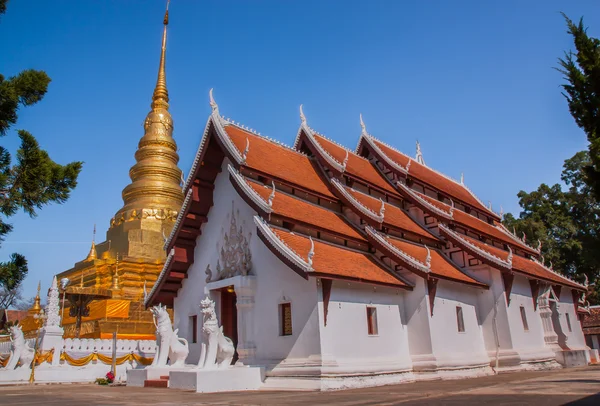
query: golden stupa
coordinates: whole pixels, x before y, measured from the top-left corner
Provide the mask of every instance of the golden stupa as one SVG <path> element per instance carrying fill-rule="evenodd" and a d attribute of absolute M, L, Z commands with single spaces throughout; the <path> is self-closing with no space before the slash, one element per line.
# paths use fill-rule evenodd
<path fill-rule="evenodd" d="M 111 291 L 111 298 L 92 301 L 81 316 L 80 338 L 110 338 L 115 330 L 119 338 L 140 339 L 154 339 L 155 328 L 150 312 L 144 310 L 143 302 L 145 294 L 150 292 L 163 266 L 166 256 L 164 249 L 165 238 L 170 234 L 184 198 L 181 184 L 183 176 L 177 165 L 179 160 L 176 143 L 172 136 L 173 121 L 169 111 L 169 100 L 166 82 L 165 66 L 168 13 L 168 8 L 165 15 L 158 77 L 152 98 L 151 109 L 144 122 L 144 136 L 140 139 L 135 156 L 136 162 L 130 170 L 131 183 L 124 188 L 122 194 L 124 205 L 116 213 L 106 234 L 106 241 L 96 244 L 93 239 L 89 254 L 84 260 L 76 263 L 74 267 L 57 275 L 58 281 L 65 277 L 70 280 L 67 290 L 67 296 L 70 289 L 87 288 L 92 291 Z M 76 336 L 76 317 L 69 315 L 68 302 L 63 315 L 63 324 L 66 338 Z"/>

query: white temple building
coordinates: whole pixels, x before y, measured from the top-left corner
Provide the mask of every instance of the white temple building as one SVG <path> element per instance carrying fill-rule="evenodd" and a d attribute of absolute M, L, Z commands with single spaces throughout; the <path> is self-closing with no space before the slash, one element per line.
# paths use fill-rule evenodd
<path fill-rule="evenodd" d="M 165 248 L 170 255 L 145 305 L 163 304 L 174 308 L 174 326 L 190 345 L 186 363 L 198 363 L 202 338 L 201 302 L 207 294 L 214 302 L 225 333 L 236 345 L 235 363 L 265 368 L 265 387 L 332 389 L 385 384 L 412 380 L 477 376 L 508 370 L 537 369 L 586 364 L 590 360 L 577 310 L 588 287 L 558 273 L 543 263 L 539 247 L 533 248 L 503 227 L 500 216 L 487 207 L 464 185 L 426 166 L 419 146 L 414 159 L 385 144 L 368 133 L 361 117 L 362 132 L 355 151 L 334 143 L 308 126 L 304 113 L 294 146 L 288 147 L 221 116 L 211 93 L 212 110 L 185 186 L 186 200 Z"/>

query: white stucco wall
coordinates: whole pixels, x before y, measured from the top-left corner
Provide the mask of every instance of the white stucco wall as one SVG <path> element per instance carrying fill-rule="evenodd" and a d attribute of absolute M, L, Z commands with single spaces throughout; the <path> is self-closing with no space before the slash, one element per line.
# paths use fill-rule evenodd
<path fill-rule="evenodd" d="M 319 324 L 318 320 L 316 279 L 311 278 L 307 281 L 289 268 L 271 253 L 269 249 L 258 238 L 252 243 L 254 269 L 257 276 L 256 302 L 254 318 L 258 361 L 264 363 L 273 363 L 288 358 L 306 358 L 312 356 L 320 356 Z M 291 303 L 292 319 L 292 336 L 280 336 L 279 303 Z"/>
<path fill-rule="evenodd" d="M 225 158 L 222 171 L 215 180 L 214 203 L 208 214 L 208 221 L 202 226 L 202 233 L 197 239 L 193 262 L 174 302 L 174 326 L 179 329 L 181 335 L 191 340 L 190 316 L 198 315 L 198 343 L 194 344 L 190 342 L 190 352 L 187 363 L 197 363 L 200 353 L 202 334 L 202 316 L 200 312 L 200 301 L 204 299 L 207 287 L 205 271 L 208 263 L 214 274 L 224 234 L 229 232 L 232 204 L 237 216 L 237 228 L 241 226 L 245 235 L 251 234 L 249 243 L 253 264 L 251 273 L 256 276 L 256 289 L 254 297 L 254 309 L 250 328 L 254 337 L 246 337 L 256 345 L 257 363 L 275 363 L 287 358 L 301 358 L 320 353 L 318 321 L 316 279 L 306 280 L 295 273 L 273 255 L 256 234 L 256 227 L 252 218 L 257 213 L 243 201 L 231 184 Z M 293 336 L 280 336 L 279 317 L 279 306 L 280 302 L 290 302 L 292 311 Z M 216 309 L 220 318 L 219 293 L 214 291 L 211 296 L 217 303 Z M 238 332 L 246 320 L 238 308 Z"/>
<path fill-rule="evenodd" d="M 560 328 L 566 337 L 566 345 L 571 349 L 586 349 L 585 339 L 580 322 L 575 311 L 575 307 L 573 303 L 573 297 L 572 290 L 563 287 L 562 290 L 557 307 L 559 317 L 558 317 L 560 324 Z M 569 331 L 566 318 L 566 314 L 569 314 L 570 322 L 572 330 L 571 332 Z"/>
<path fill-rule="evenodd" d="M 327 315 L 327 325 L 324 327 L 323 302 L 320 302 L 320 316 L 321 346 L 325 363 L 337 365 L 337 373 L 353 373 L 370 371 L 379 372 L 394 372 L 410 370 L 411 362 L 408 344 L 407 328 L 404 322 L 403 296 L 405 291 L 400 289 L 341 281 L 333 281 Z M 377 334 L 368 335 L 367 307 L 375 307 L 377 316 Z"/>
<path fill-rule="evenodd" d="M 433 315 L 431 319 L 431 331 L 434 354 L 437 360 L 438 368 L 448 368 L 473 366 L 489 364 L 489 359 L 485 347 L 477 311 L 478 296 L 482 294 L 483 290 L 461 284 L 443 280 L 439 280 L 434 304 Z M 462 309 L 464 324 L 464 332 L 459 332 L 457 322 L 457 306 Z"/>
<path fill-rule="evenodd" d="M 541 316 L 539 314 L 539 309 L 534 311 L 534 305 L 529 280 L 520 275 L 516 274 L 514 279 L 511 296 L 511 302 L 507 309 L 510 326 L 511 336 L 514 348 L 521 353 L 535 352 L 545 350 L 544 333 Z M 529 330 L 525 331 L 522 320 L 520 310 L 521 305 L 525 310 Z"/>

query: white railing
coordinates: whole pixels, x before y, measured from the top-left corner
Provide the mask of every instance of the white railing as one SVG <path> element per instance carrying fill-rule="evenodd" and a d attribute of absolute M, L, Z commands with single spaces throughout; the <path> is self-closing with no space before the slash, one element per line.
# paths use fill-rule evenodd
<path fill-rule="evenodd" d="M 96 352 L 104 354 L 111 354 L 113 349 L 113 343 L 112 339 L 83 339 L 70 338 L 64 339 L 63 346 L 63 351 L 70 355 L 73 354 L 89 354 L 93 352 Z M 116 350 L 117 354 L 124 354 L 133 352 L 146 355 L 156 353 L 156 342 L 153 340 L 126 340 L 120 339 L 116 341 Z"/>
<path fill-rule="evenodd" d="M 10 340 L 8 341 L 0 342 L 0 355 L 5 355 L 10 353 L 12 344 Z M 26 341 L 32 349 L 35 345 L 35 338 L 28 338 L 30 339 L 26 339 Z"/>

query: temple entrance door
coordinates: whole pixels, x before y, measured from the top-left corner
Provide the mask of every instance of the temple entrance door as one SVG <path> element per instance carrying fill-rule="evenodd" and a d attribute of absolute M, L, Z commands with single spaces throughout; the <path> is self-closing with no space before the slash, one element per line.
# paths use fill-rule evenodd
<path fill-rule="evenodd" d="M 232 285 L 221 289 L 221 321 L 224 335 L 232 340 L 236 349 L 232 362 L 233 365 L 238 359 L 237 344 L 238 346 L 237 311 L 237 297 Z"/>

